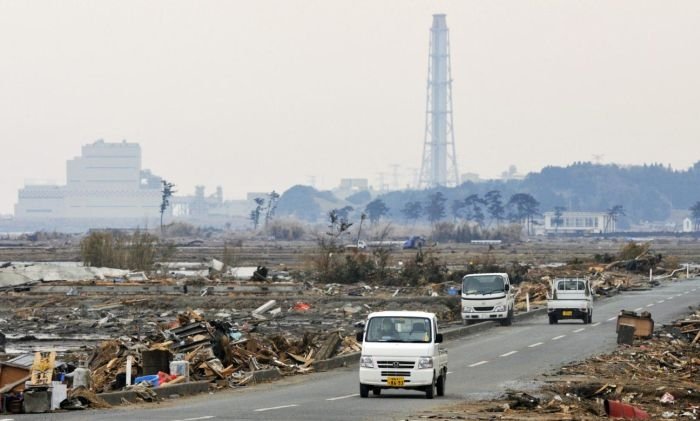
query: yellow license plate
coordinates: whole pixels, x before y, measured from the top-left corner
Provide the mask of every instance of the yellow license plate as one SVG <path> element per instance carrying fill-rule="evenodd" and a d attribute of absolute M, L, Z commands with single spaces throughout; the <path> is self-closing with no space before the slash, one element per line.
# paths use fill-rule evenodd
<path fill-rule="evenodd" d="M 562 315 L 565 316 L 572 316 L 573 314 L 573 312 L 571 311 L 562 311 Z"/>
<path fill-rule="evenodd" d="M 399 387 L 403 387 L 404 385 L 404 377 L 387 377 L 387 385 L 390 386 Z"/>

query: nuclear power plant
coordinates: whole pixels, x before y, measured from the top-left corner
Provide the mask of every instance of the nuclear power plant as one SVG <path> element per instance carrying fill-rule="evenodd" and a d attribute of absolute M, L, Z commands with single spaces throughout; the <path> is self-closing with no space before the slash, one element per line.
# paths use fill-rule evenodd
<path fill-rule="evenodd" d="M 452 85 L 450 55 L 449 32 L 446 22 L 446 14 L 435 14 L 430 32 L 429 63 L 425 129 L 423 155 L 419 181 L 419 188 L 430 188 L 440 186 L 455 186 L 459 183 L 454 140 L 452 100 Z"/>
<path fill-rule="evenodd" d="M 124 141 L 119 143 L 108 143 L 100 140 L 82 147 L 82 154 L 68 161 L 66 165 L 66 185 L 27 185 L 19 191 L 17 203 L 15 207 L 15 217 L 19 219 L 56 219 L 73 218 L 113 220 L 118 219 L 134 219 L 142 221 L 154 220 L 158 219 L 161 196 L 161 178 L 152 174 L 141 167 L 141 147 L 137 144 Z"/>

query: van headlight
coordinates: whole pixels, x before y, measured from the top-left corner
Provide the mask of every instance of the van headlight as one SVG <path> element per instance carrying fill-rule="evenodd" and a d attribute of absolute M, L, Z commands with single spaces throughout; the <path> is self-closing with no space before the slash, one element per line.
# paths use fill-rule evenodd
<path fill-rule="evenodd" d="M 363 368 L 374 368 L 373 357 L 371 356 L 361 356 L 360 361 L 360 367 Z"/>
<path fill-rule="evenodd" d="M 463 312 L 466 313 L 470 313 L 474 312 L 474 308 L 472 307 L 467 306 L 463 307 Z"/>
<path fill-rule="evenodd" d="M 503 305 L 499 305 L 501 306 L 495 306 L 493 309 L 494 312 L 501 312 L 505 311 L 505 306 Z"/>
<path fill-rule="evenodd" d="M 418 369 L 426 369 L 433 368 L 433 358 L 431 357 L 420 357 L 418 363 Z"/>

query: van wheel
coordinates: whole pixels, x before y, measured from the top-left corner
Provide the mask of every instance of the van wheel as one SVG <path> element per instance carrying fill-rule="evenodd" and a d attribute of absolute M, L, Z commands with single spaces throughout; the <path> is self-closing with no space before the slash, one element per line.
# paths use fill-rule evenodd
<path fill-rule="evenodd" d="M 552 315 L 550 315 L 549 318 L 549 324 L 557 324 L 558 320 L 557 320 L 556 316 Z"/>
<path fill-rule="evenodd" d="M 511 308 L 508 313 L 506 318 L 501 320 L 500 321 L 501 326 L 511 326 L 512 324 L 513 315 L 513 311 Z"/>
<path fill-rule="evenodd" d="M 363 398 L 367 398 L 369 395 L 369 389 L 370 389 L 368 385 L 360 384 L 360 396 Z"/>
<path fill-rule="evenodd" d="M 436 388 L 437 386 L 437 396 L 444 396 L 445 393 L 447 372 L 446 371 L 438 378 Z"/>
<path fill-rule="evenodd" d="M 374 396 L 379 396 L 381 393 L 381 389 L 379 388 L 374 388 L 372 391 Z"/>
<path fill-rule="evenodd" d="M 427 400 L 428 399 L 432 399 L 435 397 L 436 391 L 436 382 L 434 378 L 432 384 L 428 386 L 427 386 L 425 391 Z"/>
<path fill-rule="evenodd" d="M 592 322 L 592 310 L 587 316 L 587 320 L 588 324 L 591 324 Z"/>

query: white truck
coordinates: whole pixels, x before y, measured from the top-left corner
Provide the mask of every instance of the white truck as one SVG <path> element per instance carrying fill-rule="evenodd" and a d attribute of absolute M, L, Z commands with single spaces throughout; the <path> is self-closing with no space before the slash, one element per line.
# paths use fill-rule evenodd
<path fill-rule="evenodd" d="M 369 314 L 364 331 L 357 333 L 357 340 L 362 342 L 362 348 L 359 371 L 360 397 L 367 398 L 371 389 L 373 395 L 379 395 L 382 389 L 410 389 L 424 391 L 428 399 L 444 395 L 447 377 L 447 350 L 442 347 L 442 334 L 438 333 L 437 319 L 434 313 L 407 311 L 384 311 Z"/>
<path fill-rule="evenodd" d="M 587 279 L 573 278 L 560 278 L 553 281 L 551 287 L 551 295 L 548 297 L 547 306 L 548 315 L 550 324 L 556 324 L 559 320 L 574 319 L 581 319 L 585 325 L 592 322 L 593 308 L 593 295 L 591 290 L 589 281 Z"/>
<path fill-rule="evenodd" d="M 515 296 L 511 287 L 507 273 L 485 273 L 481 274 L 471 274 L 464 276 L 462 280 L 461 301 L 462 305 L 461 310 L 463 325 L 486 320 L 498 320 L 502 326 L 508 326 L 512 324 L 514 309 Z"/>

